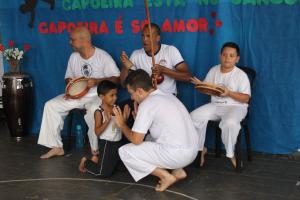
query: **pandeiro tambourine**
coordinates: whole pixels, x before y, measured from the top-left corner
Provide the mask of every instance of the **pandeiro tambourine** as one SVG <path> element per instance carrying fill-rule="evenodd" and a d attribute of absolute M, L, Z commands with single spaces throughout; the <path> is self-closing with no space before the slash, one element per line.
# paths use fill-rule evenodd
<path fill-rule="evenodd" d="M 72 99 L 77 99 L 83 97 L 89 90 L 88 83 L 88 79 L 84 77 L 81 77 L 74 79 L 69 82 L 66 87 L 66 92 L 65 92 L 68 97 Z"/>

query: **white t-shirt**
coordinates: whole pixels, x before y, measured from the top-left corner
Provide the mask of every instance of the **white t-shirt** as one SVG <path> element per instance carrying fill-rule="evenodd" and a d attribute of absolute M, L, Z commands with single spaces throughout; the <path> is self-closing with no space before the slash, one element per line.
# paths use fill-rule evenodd
<path fill-rule="evenodd" d="M 84 76 L 84 77 L 91 78 L 101 78 L 115 76 L 120 76 L 120 72 L 116 65 L 115 61 L 112 58 L 107 52 L 101 49 L 95 47 L 95 52 L 93 56 L 88 59 L 86 59 L 82 58 L 78 52 L 73 52 L 70 57 L 68 63 L 67 69 L 66 71 L 65 78 L 72 78 L 72 79 Z M 92 88 L 91 88 L 86 96 L 92 96 L 97 95 L 97 88 L 96 86 Z"/>
<path fill-rule="evenodd" d="M 165 145 L 183 148 L 197 148 L 198 140 L 198 136 L 192 121 L 188 112 L 185 107 L 174 95 L 165 93 L 164 93 L 158 89 L 151 93 L 147 98 L 142 101 L 138 108 L 138 112 L 132 129 L 134 132 L 146 134 L 149 129 L 152 141 Z"/>
<path fill-rule="evenodd" d="M 184 61 L 179 51 L 176 47 L 169 45 L 161 44 L 161 46 L 159 50 L 155 56 L 155 63 L 173 70 L 175 70 L 176 66 Z M 150 76 L 152 73 L 152 59 L 151 55 L 147 55 L 144 49 L 142 48 L 143 49 L 136 50 L 131 54 L 130 59 L 131 61 L 134 65 L 132 69 L 134 70 L 138 69 L 142 69 L 145 70 Z M 158 86 L 159 89 L 164 92 L 167 93 L 177 94 L 176 81 L 172 78 L 168 76 L 164 75 L 164 81 L 160 84 Z"/>
<path fill-rule="evenodd" d="M 227 73 L 222 73 L 221 70 L 221 65 L 216 65 L 210 69 L 204 81 L 205 82 L 212 83 L 214 84 L 223 86 L 227 88 L 232 91 L 250 95 L 251 97 L 251 92 L 250 83 L 247 74 L 242 70 L 235 66 L 232 71 L 231 71 Z M 234 98 L 226 97 L 211 96 L 211 102 L 216 104 L 225 105 L 243 105 L 247 106 L 249 104 L 245 103 L 242 103 L 233 99 Z"/>

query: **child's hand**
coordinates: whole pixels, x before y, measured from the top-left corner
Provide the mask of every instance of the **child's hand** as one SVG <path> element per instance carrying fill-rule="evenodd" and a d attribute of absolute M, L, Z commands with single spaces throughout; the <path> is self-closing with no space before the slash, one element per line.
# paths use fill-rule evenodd
<path fill-rule="evenodd" d="M 129 117 L 130 113 L 130 108 L 128 104 L 127 103 L 124 107 L 123 112 L 123 118 L 127 121 Z"/>
<path fill-rule="evenodd" d="M 230 91 L 225 87 L 221 87 L 224 89 L 224 93 L 223 93 L 219 96 L 224 97 L 230 96 L 229 95 Z"/>

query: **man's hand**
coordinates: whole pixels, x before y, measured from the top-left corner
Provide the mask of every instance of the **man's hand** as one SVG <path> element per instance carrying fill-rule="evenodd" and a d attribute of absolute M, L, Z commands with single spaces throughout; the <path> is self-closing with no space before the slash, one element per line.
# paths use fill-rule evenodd
<path fill-rule="evenodd" d="M 127 121 L 129 117 L 130 113 L 130 108 L 128 104 L 126 104 L 123 109 L 123 118 Z"/>
<path fill-rule="evenodd" d="M 113 109 L 113 113 L 115 114 L 115 119 L 117 124 L 120 128 L 124 127 L 125 124 L 126 126 L 125 120 L 123 116 L 122 112 L 119 106 L 115 106 Z"/>
<path fill-rule="evenodd" d="M 121 61 L 122 63 L 128 70 L 131 69 L 134 64 L 130 61 L 128 56 L 127 55 L 125 51 L 122 51 L 121 55 L 120 56 Z"/>
<path fill-rule="evenodd" d="M 190 82 L 196 85 L 203 83 L 202 82 L 202 81 L 195 77 L 191 77 L 190 80 Z"/>
<path fill-rule="evenodd" d="M 70 78 L 66 78 L 65 81 L 66 85 L 70 84 L 68 83 L 72 81 L 72 79 Z"/>
<path fill-rule="evenodd" d="M 163 74 L 163 70 L 165 67 L 158 64 L 154 64 L 156 65 L 150 69 L 152 69 L 152 74 L 157 75 Z"/>
<path fill-rule="evenodd" d="M 66 100 L 70 99 L 70 95 L 66 94 L 62 97 Z"/>
<path fill-rule="evenodd" d="M 88 88 L 91 88 L 97 85 L 97 80 L 93 78 L 89 78 L 87 84 Z"/>

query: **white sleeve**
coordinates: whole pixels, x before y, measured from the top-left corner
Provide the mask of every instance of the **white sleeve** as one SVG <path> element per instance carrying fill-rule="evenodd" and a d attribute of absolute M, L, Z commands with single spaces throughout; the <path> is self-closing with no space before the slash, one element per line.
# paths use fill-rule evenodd
<path fill-rule="evenodd" d="M 213 84 L 214 82 L 214 71 L 212 67 L 207 74 L 203 82 L 205 82 Z"/>
<path fill-rule="evenodd" d="M 181 54 L 177 48 L 173 46 L 170 46 L 169 55 L 171 59 L 172 65 L 171 67 L 173 68 L 177 68 L 175 67 L 180 63 L 184 62 L 183 58 Z"/>
<path fill-rule="evenodd" d="M 136 62 L 137 58 L 137 54 L 138 55 L 136 51 L 137 50 L 133 51 L 129 59 L 134 65 L 132 65 L 134 66 L 130 69 L 135 70 L 137 69 L 137 60 Z"/>
<path fill-rule="evenodd" d="M 239 93 L 248 94 L 250 97 L 251 95 L 251 88 L 249 79 L 247 75 L 248 74 L 242 73 L 240 73 L 239 78 L 239 84 L 238 91 Z"/>
<path fill-rule="evenodd" d="M 73 78 L 71 79 L 75 78 L 75 75 L 73 70 L 74 64 L 74 54 L 72 54 L 69 59 L 68 62 L 67 69 L 65 75 L 65 79 L 69 78 Z"/>
<path fill-rule="evenodd" d="M 138 109 L 138 112 L 133 126 L 132 131 L 139 133 L 146 134 L 150 128 L 154 118 L 154 113 L 152 108 L 146 105 L 140 105 Z"/>
<path fill-rule="evenodd" d="M 104 75 L 105 77 L 118 76 L 116 77 L 120 76 L 120 72 L 115 62 L 111 56 L 108 53 L 103 55 L 104 59 L 104 64 L 103 62 L 104 70 Z"/>

